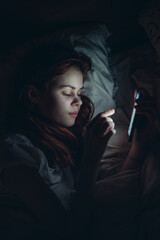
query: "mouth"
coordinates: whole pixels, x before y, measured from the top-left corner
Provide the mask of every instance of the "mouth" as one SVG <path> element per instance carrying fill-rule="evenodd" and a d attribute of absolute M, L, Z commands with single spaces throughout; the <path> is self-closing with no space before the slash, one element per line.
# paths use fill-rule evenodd
<path fill-rule="evenodd" d="M 78 116 L 78 112 L 72 112 L 68 114 L 75 118 Z"/>

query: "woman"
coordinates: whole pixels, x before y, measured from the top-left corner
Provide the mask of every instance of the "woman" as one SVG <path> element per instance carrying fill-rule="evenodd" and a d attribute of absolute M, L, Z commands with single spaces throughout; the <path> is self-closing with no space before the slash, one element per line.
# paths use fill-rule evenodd
<path fill-rule="evenodd" d="M 114 109 L 101 113 L 92 120 L 93 106 L 90 100 L 82 94 L 83 85 L 86 77 L 87 72 L 91 67 L 90 60 L 85 56 L 77 53 L 68 46 L 64 46 L 60 44 L 52 46 L 43 46 L 35 50 L 24 64 L 23 70 L 19 76 L 20 82 L 19 81 L 20 88 L 17 92 L 16 110 L 14 109 L 12 116 L 9 118 L 11 127 L 9 136 L 4 138 L 3 145 L 3 157 L 1 163 L 1 174 L 0 176 L 3 188 L 13 197 L 15 202 L 19 202 L 20 210 L 21 215 L 16 215 L 18 219 L 22 219 L 20 227 L 16 223 L 12 230 L 12 239 L 25 239 L 38 237 L 44 239 L 49 239 L 50 234 L 54 238 L 59 239 L 69 237 L 77 238 L 80 233 L 87 234 L 86 230 L 90 215 L 93 205 L 93 201 L 96 190 L 96 180 L 100 161 L 110 137 L 115 133 L 114 123 L 111 117 L 114 113 Z M 128 157 L 121 170 L 132 169 L 139 167 L 139 160 L 142 156 L 143 152 L 141 148 L 143 144 L 136 143 L 140 135 L 134 137 L 134 143 Z M 5 226 L 7 230 L 11 228 L 12 222 Z"/>

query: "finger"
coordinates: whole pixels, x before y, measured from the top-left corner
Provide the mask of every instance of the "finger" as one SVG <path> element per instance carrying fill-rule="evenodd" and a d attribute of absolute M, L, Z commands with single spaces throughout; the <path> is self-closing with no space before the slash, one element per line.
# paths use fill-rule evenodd
<path fill-rule="evenodd" d="M 134 99 L 136 99 L 137 93 L 137 89 L 135 89 L 134 94 Z"/>
<path fill-rule="evenodd" d="M 101 116 L 102 113 L 99 113 L 96 117 L 95 116 L 87 126 L 89 128 L 91 128 L 93 125 L 98 124 L 96 123 L 100 120 L 106 119 Z"/>
<path fill-rule="evenodd" d="M 98 137 L 103 137 L 109 130 L 113 130 L 115 126 L 115 125 L 112 119 L 108 117 L 106 118 L 102 117 L 104 118 L 98 119 L 97 120 L 93 126 L 92 124 L 92 128 L 91 126 L 90 131 L 94 131 L 92 132 Z"/>
<path fill-rule="evenodd" d="M 87 129 L 96 128 L 101 125 L 105 122 L 106 122 L 106 119 L 107 118 L 98 116 L 96 117 L 87 125 Z"/>
<path fill-rule="evenodd" d="M 137 130 L 138 128 L 138 132 L 147 131 L 153 127 L 155 122 L 155 118 L 150 114 L 147 113 L 149 112 L 145 112 L 142 114 L 137 114 L 135 124 Z"/>
<path fill-rule="evenodd" d="M 106 118 L 107 122 L 112 123 L 113 123 L 113 119 L 109 117 Z"/>
<path fill-rule="evenodd" d="M 138 92 L 140 93 L 144 96 L 142 97 L 151 97 L 149 93 L 146 89 L 142 88 L 138 88 L 136 89 L 138 94 Z"/>
<path fill-rule="evenodd" d="M 101 119 L 106 118 L 109 116 L 113 115 L 115 112 L 115 110 L 113 109 L 109 110 L 108 110 L 104 112 L 98 114 L 87 126 L 87 128 L 91 128 L 95 123 Z"/>
<path fill-rule="evenodd" d="M 148 120 L 152 120 L 151 119 L 153 120 L 156 119 L 154 113 L 148 111 L 145 111 L 141 112 L 137 112 L 136 114 L 140 116 L 145 116 Z"/>
<path fill-rule="evenodd" d="M 104 138 L 106 142 L 108 142 L 112 135 L 116 133 L 116 130 L 114 128 L 113 130 L 109 130 L 105 135 Z"/>
<path fill-rule="evenodd" d="M 144 108 L 142 107 L 146 108 L 150 108 L 156 110 L 156 105 L 151 103 L 143 103 L 135 105 L 135 108 Z"/>
<path fill-rule="evenodd" d="M 149 106 L 145 107 L 139 107 L 141 106 L 137 107 L 136 108 L 136 113 L 139 114 L 144 114 L 146 112 L 154 117 L 156 117 L 157 113 L 156 109 L 148 107 Z"/>
<path fill-rule="evenodd" d="M 151 106 L 145 105 L 140 105 L 142 106 L 138 105 L 134 107 L 136 108 L 135 109 L 138 111 L 139 110 L 143 111 L 143 109 L 146 110 L 156 112 L 156 108 L 155 108 Z"/>
<path fill-rule="evenodd" d="M 111 110 L 108 110 L 102 113 L 102 116 L 107 117 L 108 117 L 114 114 L 115 112 L 115 110 L 113 109 L 109 109 Z"/>
<path fill-rule="evenodd" d="M 108 130 L 109 129 L 110 130 L 114 129 L 115 125 L 115 123 L 113 122 L 109 122 Z"/>
<path fill-rule="evenodd" d="M 105 122 L 101 127 L 100 131 L 99 131 L 102 137 L 103 136 L 104 137 L 107 133 L 109 131 L 114 129 L 115 125 L 113 122 L 107 123 L 109 122 Z"/>
<path fill-rule="evenodd" d="M 145 100 L 138 100 L 140 99 L 136 100 L 137 105 L 150 105 L 155 106 L 156 102 L 155 100 L 147 100 L 149 99 Z"/>
<path fill-rule="evenodd" d="M 96 127 L 100 127 L 98 128 L 105 131 L 108 129 L 106 128 L 113 129 L 115 125 L 113 121 L 110 117 L 105 117 L 107 118 L 103 117 L 101 119 L 97 119 L 97 121 L 94 125 L 93 127 L 95 128 Z"/>
<path fill-rule="evenodd" d="M 102 122 L 97 122 L 92 128 L 92 130 L 97 137 L 99 137 L 103 136 L 104 132 L 104 130 L 105 132 L 108 127 L 109 127 L 109 123 L 106 121 Z"/>
<path fill-rule="evenodd" d="M 101 126 L 99 130 L 99 136 L 102 137 L 104 136 L 107 131 L 109 127 L 109 123 L 107 122 L 106 122 L 102 125 Z"/>

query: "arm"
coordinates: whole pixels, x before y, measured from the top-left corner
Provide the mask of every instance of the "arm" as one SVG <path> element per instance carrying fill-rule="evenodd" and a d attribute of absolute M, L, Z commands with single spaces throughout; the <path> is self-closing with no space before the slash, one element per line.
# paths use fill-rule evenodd
<path fill-rule="evenodd" d="M 135 169 L 141 167 L 141 166 L 146 155 L 149 147 L 149 142 L 151 141 L 153 134 L 155 130 L 156 110 L 156 108 L 155 103 L 153 98 L 146 99 L 142 100 L 137 100 L 136 112 L 141 119 L 142 120 L 137 126 L 136 130 L 134 134 L 132 145 L 128 155 L 121 169 L 119 170 L 123 171 L 121 170 Z"/>
<path fill-rule="evenodd" d="M 7 186 L 10 191 L 18 196 L 29 209 L 30 209 L 39 225 L 39 230 L 45 230 L 45 227 L 49 235 L 53 234 L 61 237 L 65 236 L 69 236 L 83 230 L 87 223 L 89 216 L 91 204 L 91 195 L 90 188 L 93 184 L 94 171 L 90 171 L 86 166 L 82 167 L 74 199 L 73 200 L 68 211 L 66 211 L 57 197 L 50 189 L 41 177 L 36 169 L 23 165 L 17 165 L 5 169 L 2 174 L 2 178 L 3 184 Z"/>
<path fill-rule="evenodd" d="M 125 161 L 120 170 L 120 171 L 129 170 L 140 168 L 145 157 L 147 153 L 147 146 L 148 146 L 147 142 L 140 142 L 135 139 L 136 138 L 134 135 L 134 138 L 131 148 Z"/>
<path fill-rule="evenodd" d="M 8 167 L 3 171 L 2 176 L 2 180 L 4 185 L 6 185 L 11 192 L 16 194 L 25 204 L 32 212 L 37 220 L 41 226 L 48 226 L 48 229 L 53 229 L 54 234 L 61 232 L 61 226 L 65 225 L 63 223 L 66 212 L 56 195 L 52 192 L 43 180 L 36 169 L 23 165 L 18 165 L 16 166 Z"/>
<path fill-rule="evenodd" d="M 78 178 L 75 196 L 72 202 L 68 211 L 65 211 L 59 200 L 53 192 L 49 188 L 40 176 L 37 170 L 33 168 L 22 165 L 9 167 L 3 172 L 3 183 L 8 186 L 11 192 L 12 192 L 19 196 L 26 205 L 27 207 L 31 209 L 38 221 L 48 227 L 49 231 L 52 231 L 58 235 L 69 235 L 70 233 L 78 231 L 78 229 L 81 229 L 89 215 L 89 210 L 92 204 L 96 182 L 97 172 L 100 160 L 102 156 L 105 149 L 107 143 L 113 132 L 114 125 L 112 128 L 108 122 L 108 117 L 114 113 L 113 111 L 108 111 L 105 113 L 101 114 L 93 120 L 91 122 L 87 127 L 85 142 L 85 148 L 81 167 Z"/>
<path fill-rule="evenodd" d="M 92 204 L 94 197 L 95 192 L 96 184 L 97 173 L 99 168 L 99 164 L 108 142 L 113 133 L 115 133 L 114 128 L 114 124 L 111 118 L 108 117 L 113 114 L 114 114 L 114 110 L 110 110 L 100 114 L 96 116 L 86 128 L 85 141 L 85 146 L 84 153 L 80 170 L 78 177 L 78 181 L 76 194 L 74 204 L 75 209 L 79 209 L 76 211 L 77 217 L 81 222 L 84 222 L 88 215 L 91 208 L 92 208 Z"/>

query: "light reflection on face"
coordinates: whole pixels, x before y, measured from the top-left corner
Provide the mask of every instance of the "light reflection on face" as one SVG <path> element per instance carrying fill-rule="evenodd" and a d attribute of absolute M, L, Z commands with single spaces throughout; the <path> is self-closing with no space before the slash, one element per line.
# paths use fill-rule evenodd
<path fill-rule="evenodd" d="M 46 88 L 43 92 L 39 92 L 39 100 L 38 104 L 40 111 L 46 118 L 55 123 L 61 126 L 68 127 L 70 127 L 74 125 L 77 116 L 80 109 L 82 103 L 81 98 L 81 90 L 83 87 L 83 75 L 81 71 L 75 68 L 69 70 L 62 75 L 56 76 L 53 80 L 48 83 Z"/>

